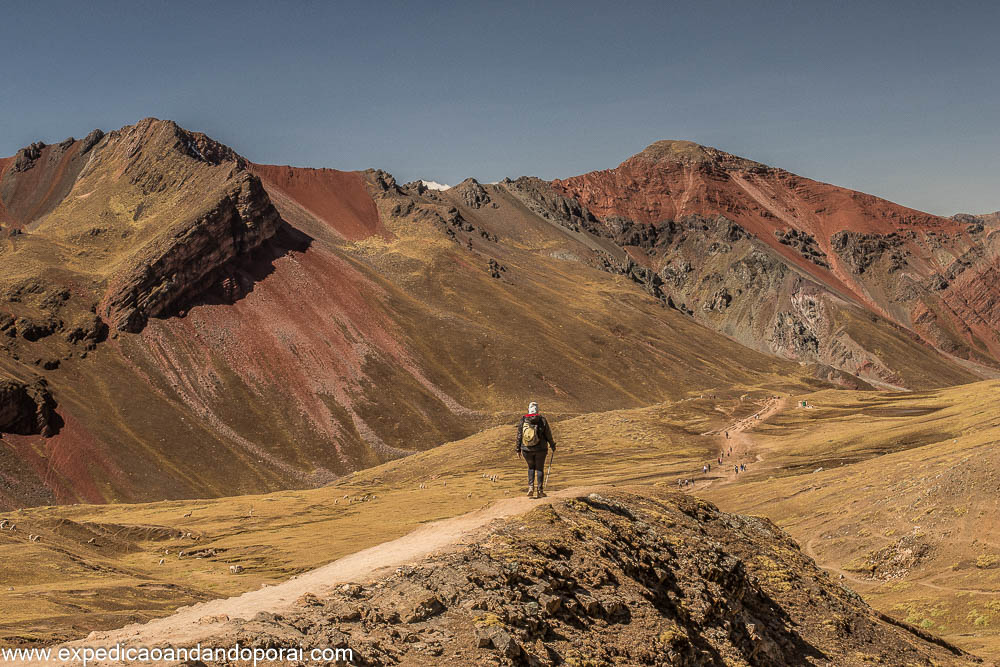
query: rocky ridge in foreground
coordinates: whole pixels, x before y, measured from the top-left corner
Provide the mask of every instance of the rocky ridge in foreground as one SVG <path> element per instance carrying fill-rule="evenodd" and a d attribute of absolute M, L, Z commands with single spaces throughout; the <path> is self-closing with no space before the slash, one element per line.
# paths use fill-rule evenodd
<path fill-rule="evenodd" d="M 452 553 L 443 554 L 370 583 L 344 585 L 327 599 L 303 595 L 293 612 L 281 615 L 261 613 L 249 621 L 234 620 L 206 644 L 222 646 L 351 648 L 354 664 L 511 664 L 556 665 L 659 664 L 682 665 L 904 664 L 945 665 L 972 664 L 979 660 L 929 634 L 882 615 L 815 565 L 790 537 L 766 519 L 726 514 L 696 498 L 653 491 L 653 498 L 618 492 L 595 494 L 549 505 L 512 519 L 495 522 L 484 537 Z"/>

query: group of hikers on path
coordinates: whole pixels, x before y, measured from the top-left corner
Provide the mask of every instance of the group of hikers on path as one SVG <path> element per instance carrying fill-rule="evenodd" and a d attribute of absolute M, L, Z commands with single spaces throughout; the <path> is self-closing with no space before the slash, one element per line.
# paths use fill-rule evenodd
<path fill-rule="evenodd" d="M 679 488 L 683 488 L 694 484 L 694 480 L 681 478 L 677 480 Z M 734 474 L 738 474 L 747 470 L 747 464 L 745 463 L 734 464 Z M 728 456 L 732 454 L 732 448 L 725 452 L 716 459 L 719 465 L 723 464 L 724 457 Z M 712 463 L 707 464 L 703 465 L 702 474 L 706 475 L 712 471 Z"/>
<path fill-rule="evenodd" d="M 733 455 L 733 447 L 729 446 L 724 448 L 716 459 L 716 463 L 721 467 L 724 463 L 724 459 Z M 733 463 L 733 472 L 736 476 L 747 470 L 747 463 Z M 694 485 L 694 479 L 682 478 L 677 480 L 679 489 Z M 702 474 L 706 475 L 712 471 L 712 463 L 703 464 Z M 724 430 L 723 435 L 726 441 L 731 439 L 729 430 Z M 760 412 L 751 416 L 751 419 L 760 419 Z"/>

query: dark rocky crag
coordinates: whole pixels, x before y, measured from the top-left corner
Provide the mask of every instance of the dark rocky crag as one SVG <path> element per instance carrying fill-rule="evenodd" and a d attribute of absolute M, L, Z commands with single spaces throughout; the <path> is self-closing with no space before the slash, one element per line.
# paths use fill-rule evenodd
<path fill-rule="evenodd" d="M 40 378 L 28 383 L 0 376 L 0 433 L 9 433 L 23 435 L 37 435 L 50 436 L 56 432 L 55 402 L 44 379 Z"/>

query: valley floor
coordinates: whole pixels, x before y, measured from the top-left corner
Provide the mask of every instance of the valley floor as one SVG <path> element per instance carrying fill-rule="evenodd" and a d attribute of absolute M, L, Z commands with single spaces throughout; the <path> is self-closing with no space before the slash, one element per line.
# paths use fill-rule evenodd
<path fill-rule="evenodd" d="M 886 614 L 926 630 L 981 655 L 1000 655 L 1000 540 L 994 520 L 1000 483 L 1000 461 L 994 450 L 1000 429 L 988 399 L 1000 383 L 986 382 L 937 391 L 905 394 L 833 391 L 802 395 L 799 388 L 776 385 L 736 388 L 642 409 L 552 418 L 558 443 L 549 488 L 552 499 L 580 495 L 596 487 L 680 489 L 704 497 L 725 511 L 768 516 L 801 544 L 803 552 Z M 539 503 L 523 497 L 524 471 L 513 450 L 513 427 L 505 426 L 352 475 L 321 489 L 209 500 L 123 505 L 38 508 L 8 513 L 18 530 L 0 530 L 2 644 L 27 646 L 76 639 L 97 630 L 91 641 L 125 637 L 159 640 L 188 639 L 209 631 L 222 616 L 243 617 L 293 604 L 304 593 L 322 594 L 337 582 L 359 581 L 455 544 L 495 518 L 521 513 Z M 164 617 L 117 633 L 109 630 Z M 168 615 L 180 606 L 204 603 Z"/>

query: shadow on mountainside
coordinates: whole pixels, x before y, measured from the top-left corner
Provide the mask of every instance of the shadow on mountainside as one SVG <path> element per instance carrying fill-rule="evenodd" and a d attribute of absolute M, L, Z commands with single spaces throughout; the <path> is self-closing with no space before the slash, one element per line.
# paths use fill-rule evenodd
<path fill-rule="evenodd" d="M 232 305 L 240 301 L 253 292 L 256 285 L 275 272 L 275 262 L 286 255 L 306 253 L 315 239 L 283 220 L 273 237 L 245 256 L 239 257 L 219 267 L 202 281 L 202 287 L 194 291 L 190 297 L 154 319 L 167 319 L 184 316 L 194 307 L 210 305 Z"/>

